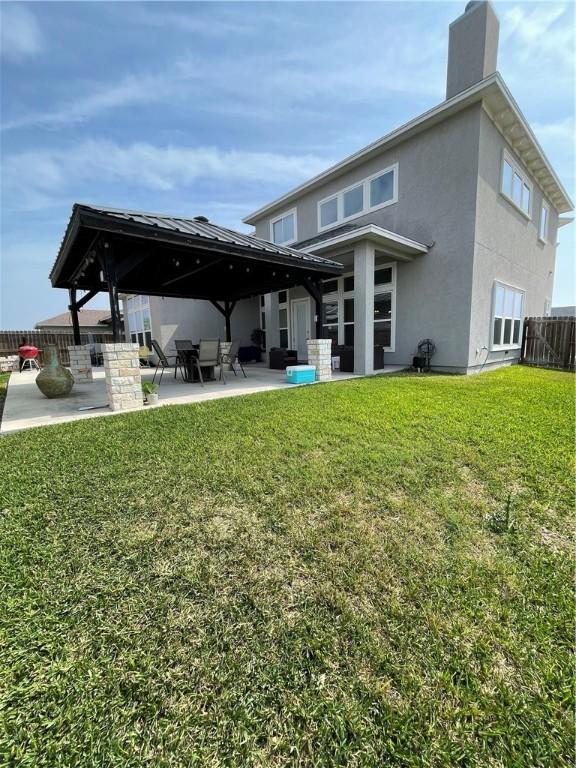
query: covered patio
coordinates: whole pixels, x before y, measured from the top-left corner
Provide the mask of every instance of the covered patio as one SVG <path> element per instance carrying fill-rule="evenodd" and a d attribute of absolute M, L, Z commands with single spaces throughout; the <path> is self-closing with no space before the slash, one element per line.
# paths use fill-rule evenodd
<path fill-rule="evenodd" d="M 232 341 L 234 306 L 241 300 L 302 285 L 315 301 L 315 336 L 320 339 L 322 328 L 322 280 L 339 276 L 344 268 L 338 262 L 266 241 L 212 224 L 204 217 L 187 218 L 75 204 L 55 263 L 50 274 L 52 287 L 68 289 L 75 343 L 80 344 L 78 311 L 100 292 L 108 292 L 114 342 L 123 341 L 124 335 L 120 315 L 119 294 L 128 294 L 205 300 L 215 306 L 225 318 L 226 341 Z"/>

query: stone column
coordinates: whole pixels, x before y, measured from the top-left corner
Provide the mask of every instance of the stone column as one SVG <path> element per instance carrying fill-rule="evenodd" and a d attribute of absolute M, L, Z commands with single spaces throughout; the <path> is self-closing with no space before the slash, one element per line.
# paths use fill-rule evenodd
<path fill-rule="evenodd" d="M 82 345 L 73 345 L 68 347 L 70 361 L 69 366 L 75 382 L 78 383 L 89 383 L 93 381 L 93 375 L 91 359 L 89 347 Z"/>
<path fill-rule="evenodd" d="M 314 365 L 316 369 L 316 381 L 326 381 L 330 380 L 332 376 L 331 359 L 331 355 L 332 339 L 307 339 L 308 365 Z"/>
<path fill-rule="evenodd" d="M 354 253 L 354 373 L 361 374 L 371 374 L 374 370 L 374 282 L 375 250 L 373 244 L 365 241 L 356 246 Z"/>
<path fill-rule="evenodd" d="M 123 343 L 110 343 L 101 345 L 104 364 L 107 395 L 110 407 L 113 411 L 139 408 L 143 406 L 143 395 L 141 387 L 141 373 L 138 353 L 140 345 L 127 342 Z"/>
<path fill-rule="evenodd" d="M 220 352 L 222 356 L 228 355 L 231 347 L 232 346 L 232 342 L 221 341 L 220 344 Z M 232 370 L 232 362 L 229 366 L 228 364 L 227 370 Z"/>

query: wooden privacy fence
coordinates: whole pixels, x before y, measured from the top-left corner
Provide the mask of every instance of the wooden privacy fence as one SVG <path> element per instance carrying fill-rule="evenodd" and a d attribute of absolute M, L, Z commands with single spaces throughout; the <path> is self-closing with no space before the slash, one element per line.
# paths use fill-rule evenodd
<path fill-rule="evenodd" d="M 43 350 L 48 344 L 57 346 L 60 362 L 64 365 L 69 365 L 69 359 L 68 346 L 74 345 L 73 333 L 65 331 L 20 330 L 0 331 L 0 357 L 18 354 L 18 349 L 23 337 L 40 350 L 39 358 L 42 365 L 43 361 Z M 112 340 L 110 333 L 105 334 L 81 333 L 81 344 L 106 343 Z"/>
<path fill-rule="evenodd" d="M 525 319 L 524 323 L 521 360 L 522 364 L 575 371 L 576 367 L 576 317 L 534 317 Z"/>

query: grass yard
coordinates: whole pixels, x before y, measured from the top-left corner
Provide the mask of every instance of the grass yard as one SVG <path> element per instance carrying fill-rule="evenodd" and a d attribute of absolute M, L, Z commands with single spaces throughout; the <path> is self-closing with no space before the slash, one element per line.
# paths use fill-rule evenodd
<path fill-rule="evenodd" d="M 0 373 L 0 424 L 1 422 L 8 384 L 10 376 L 10 373 Z"/>
<path fill-rule="evenodd" d="M 58 767 L 281 766 L 482 766 L 573 766 L 572 674 L 573 616 L 571 531 L 573 527 L 574 377 L 570 374 L 517 367 L 474 377 L 386 376 L 142 412 L 27 431 L 0 439 L 2 513 L 0 562 L 2 642 L 0 764 L 10 766 Z"/>

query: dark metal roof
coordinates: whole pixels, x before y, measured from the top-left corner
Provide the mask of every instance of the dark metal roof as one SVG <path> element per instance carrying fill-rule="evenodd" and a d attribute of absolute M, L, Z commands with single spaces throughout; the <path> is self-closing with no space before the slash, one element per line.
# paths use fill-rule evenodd
<path fill-rule="evenodd" d="M 262 239 L 213 224 L 201 217 L 189 218 L 171 216 L 167 215 L 79 204 L 74 204 L 72 214 L 56 260 L 50 275 L 51 280 L 65 248 L 67 239 L 75 214 L 83 212 L 92 212 L 119 222 L 123 221 L 167 231 L 242 247 L 258 252 L 286 257 L 291 260 L 307 264 L 315 264 L 321 267 L 341 267 L 338 263 L 321 257 L 308 254 L 292 248 L 272 243 Z"/>
<path fill-rule="evenodd" d="M 53 286 L 93 291 L 107 290 L 101 276 L 101 247 L 107 248 L 106 253 L 112 254 L 116 272 L 115 283 L 119 292 L 216 300 L 241 298 L 271 292 L 341 274 L 343 267 L 338 262 L 212 224 L 202 217 L 192 218 L 75 204 L 50 277 Z"/>

